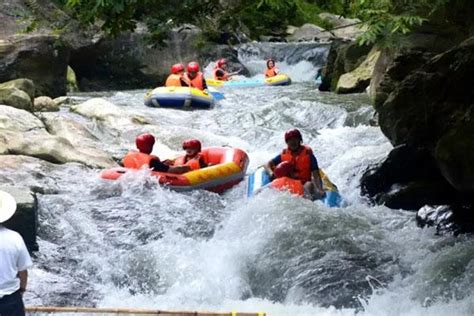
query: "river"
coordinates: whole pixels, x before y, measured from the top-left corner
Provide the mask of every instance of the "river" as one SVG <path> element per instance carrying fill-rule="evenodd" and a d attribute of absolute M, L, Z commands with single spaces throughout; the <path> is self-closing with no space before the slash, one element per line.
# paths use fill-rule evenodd
<path fill-rule="evenodd" d="M 145 116 L 153 124 L 129 126 L 120 122 L 112 124 L 87 119 L 62 108 L 62 114 L 86 125 L 113 156 L 120 157 L 132 148 L 135 136 L 144 131 L 152 132 L 157 138 L 154 153 L 164 159 L 181 153 L 180 145 L 184 139 L 199 138 L 204 146 L 225 145 L 242 148 L 250 155 L 249 173 L 281 151 L 284 146 L 283 132 L 291 127 L 301 129 L 305 143 L 312 147 L 320 165 L 339 188 L 344 200 L 344 207 L 332 208 L 277 192 L 266 191 L 250 200 L 245 198 L 245 181 L 222 195 L 203 191 L 176 193 L 160 187 L 144 172 L 140 177 L 123 179 L 113 183 L 98 178 L 99 172 L 72 163 L 50 173 L 47 182 L 55 188 L 55 194 L 39 194 L 39 251 L 30 274 L 31 293 L 25 296 L 27 305 L 94 305 L 105 307 L 132 307 L 179 310 L 263 311 L 272 316 L 283 315 L 474 315 L 474 241 L 466 237 L 436 236 L 434 228 L 417 229 L 414 213 L 389 209 L 383 206 L 372 206 L 360 195 L 359 180 L 367 166 L 383 159 L 392 147 L 379 128 L 367 124 L 373 113 L 366 95 L 339 95 L 318 92 L 308 78 L 315 74 L 315 68 L 310 73 L 292 74 L 295 82 L 292 86 L 223 90 L 226 97 L 211 110 L 194 111 L 148 108 L 143 105 L 144 91 L 127 91 L 74 95 L 77 100 L 100 96 L 131 113 Z"/>

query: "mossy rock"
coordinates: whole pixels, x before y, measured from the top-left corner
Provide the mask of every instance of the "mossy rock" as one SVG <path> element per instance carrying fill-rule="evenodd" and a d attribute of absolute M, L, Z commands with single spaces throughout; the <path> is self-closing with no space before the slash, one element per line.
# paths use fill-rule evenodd
<path fill-rule="evenodd" d="M 35 96 L 35 86 L 33 81 L 29 79 L 17 79 L 9 81 L 1 83 L 0 84 L 0 88 L 16 88 L 25 92 L 29 95 L 30 99 L 33 99 Z"/>
<path fill-rule="evenodd" d="M 30 96 L 22 90 L 18 89 L 14 87 L 6 87 L 4 88 L 0 87 L 0 104 L 2 104 L 29 111 L 32 112 L 32 104 Z"/>

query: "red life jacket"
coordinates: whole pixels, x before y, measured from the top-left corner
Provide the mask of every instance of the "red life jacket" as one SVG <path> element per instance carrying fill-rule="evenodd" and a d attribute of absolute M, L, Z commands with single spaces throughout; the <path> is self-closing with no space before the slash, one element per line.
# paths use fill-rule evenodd
<path fill-rule="evenodd" d="M 273 77 L 277 75 L 277 71 L 276 67 L 273 67 L 269 69 L 267 68 L 265 72 L 265 76 L 266 78 Z"/>
<path fill-rule="evenodd" d="M 295 167 L 294 171 L 296 178 L 300 180 L 303 184 L 311 180 L 311 158 L 312 150 L 309 146 L 303 145 L 295 156 L 289 149 L 284 149 L 281 154 L 281 158 L 282 162 L 287 161 L 292 162 Z"/>
<path fill-rule="evenodd" d="M 184 76 L 187 81 L 190 82 L 190 86 L 196 88 L 200 90 L 204 90 L 203 82 L 204 78 L 202 72 L 198 72 L 195 78 L 191 79 L 186 72 L 185 76 Z"/>
<path fill-rule="evenodd" d="M 173 86 L 180 87 L 182 86 L 181 81 L 181 75 L 177 74 L 170 74 L 167 79 L 165 85 L 165 86 L 169 87 Z"/>
<path fill-rule="evenodd" d="M 215 68 L 213 74 L 215 80 L 228 81 L 229 78 L 228 73 L 228 72 L 220 68 Z M 225 75 L 219 76 L 217 75 L 217 71 L 220 71 L 218 70 L 223 71 L 221 72 Z"/>
<path fill-rule="evenodd" d="M 191 170 L 197 170 L 201 168 L 200 160 L 201 161 L 202 160 L 207 163 L 204 158 L 204 156 L 199 153 L 195 156 L 188 160 L 186 156 L 179 157 L 175 160 L 173 165 L 176 166 L 189 166 Z"/>
<path fill-rule="evenodd" d="M 143 153 L 136 151 L 131 151 L 123 158 L 122 162 L 125 168 L 139 169 L 145 166 L 148 168 L 150 167 L 150 163 L 152 160 L 156 160 L 160 161 L 158 157 L 156 156 Z"/>
<path fill-rule="evenodd" d="M 300 180 L 287 177 L 282 177 L 276 179 L 271 182 L 271 187 L 276 189 L 280 191 L 282 191 L 286 190 L 293 194 L 300 196 L 304 196 L 304 187 Z"/>

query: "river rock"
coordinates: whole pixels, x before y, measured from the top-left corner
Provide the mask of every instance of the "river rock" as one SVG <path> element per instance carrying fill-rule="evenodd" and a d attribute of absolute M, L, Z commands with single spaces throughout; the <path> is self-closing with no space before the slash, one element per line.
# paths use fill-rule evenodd
<path fill-rule="evenodd" d="M 78 162 L 90 167 L 99 168 L 105 168 L 115 166 L 115 162 L 104 153 L 98 151 L 94 153 L 81 147 L 77 148 L 71 144 L 68 140 L 62 137 L 51 135 L 44 130 L 37 130 L 24 133 L 19 133 L 5 132 L 4 136 L 7 142 L 9 153 L 14 154 L 25 155 L 35 157 L 54 163 Z"/>
<path fill-rule="evenodd" d="M 344 43 L 342 40 L 332 41 L 331 45 L 326 63 L 322 71 L 322 83 L 319 87 L 319 91 L 334 91 L 341 75 L 352 71 L 358 67 L 366 58 L 372 47 L 364 45 L 362 46 L 356 43 Z"/>
<path fill-rule="evenodd" d="M 13 87 L 9 88 L 0 88 L 0 104 L 8 105 L 12 107 L 29 111 L 33 109 L 31 100 L 27 93 L 23 91 Z"/>
<path fill-rule="evenodd" d="M 0 131 L 5 130 L 3 131 L 26 132 L 31 130 L 40 129 L 44 129 L 44 124 L 35 116 L 29 112 L 24 110 L 11 107 L 10 106 L 0 105 Z"/>
<path fill-rule="evenodd" d="M 49 97 L 45 96 L 41 96 L 34 99 L 34 112 L 54 112 L 59 111 L 59 106 Z"/>
<path fill-rule="evenodd" d="M 131 115 L 127 112 L 121 108 L 117 106 L 112 103 L 100 98 L 93 98 L 83 103 L 76 105 L 71 106 L 71 111 L 75 112 L 84 116 L 106 122 L 108 124 L 112 127 L 116 127 L 122 125 L 127 125 L 131 123 L 140 124 L 147 124 L 149 123 L 147 119 L 141 116 L 137 115 Z"/>
<path fill-rule="evenodd" d="M 14 79 L 16 80 L 11 80 L 6 82 L 0 83 L 0 88 L 16 88 L 23 91 L 27 93 L 31 100 L 34 98 L 35 94 L 35 86 L 33 81 L 29 79 Z"/>
<path fill-rule="evenodd" d="M 436 206 L 426 205 L 418 210 L 416 217 L 416 222 L 419 227 L 426 227 L 435 226 L 438 234 L 452 233 L 456 235 L 463 233 L 470 233 L 474 232 L 474 211 L 472 208 L 468 208 L 461 206 L 450 206 L 444 205 Z"/>
<path fill-rule="evenodd" d="M 343 74 L 339 79 L 336 88 L 335 92 L 340 94 L 351 93 L 364 92 L 369 85 L 371 80 L 375 65 L 380 55 L 380 50 L 373 49 L 369 54 L 365 60 L 355 69 L 348 73 Z"/>
<path fill-rule="evenodd" d="M 17 231 L 23 238 L 27 247 L 31 251 L 38 251 L 38 245 L 36 241 L 36 237 L 38 222 L 38 213 L 37 215 L 38 205 L 35 194 L 26 187 L 4 186 L 0 186 L 0 190 L 10 193 L 15 199 L 17 203 L 17 209 L 14 215 L 6 222 L 3 224 L 8 228 Z"/>

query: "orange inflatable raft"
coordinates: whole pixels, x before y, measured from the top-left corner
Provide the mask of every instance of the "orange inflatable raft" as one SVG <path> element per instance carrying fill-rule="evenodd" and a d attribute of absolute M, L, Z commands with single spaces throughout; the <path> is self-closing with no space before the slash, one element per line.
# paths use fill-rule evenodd
<path fill-rule="evenodd" d="M 204 189 L 214 192 L 221 193 L 242 181 L 245 176 L 249 160 L 247 153 L 241 149 L 226 147 L 209 147 L 203 149 L 201 153 L 207 160 L 210 166 L 182 174 L 176 174 L 151 171 L 151 174 L 156 177 L 160 184 L 168 187 L 173 190 L 180 191 L 188 191 L 198 189 Z M 116 180 L 125 174 L 139 171 L 136 169 L 119 167 L 105 170 L 100 174 L 101 178 L 109 180 Z"/>

